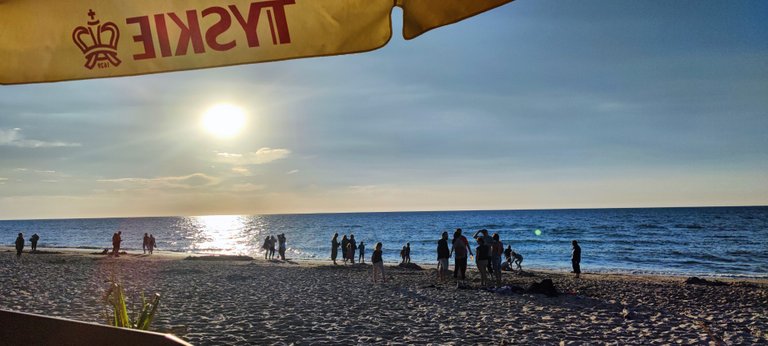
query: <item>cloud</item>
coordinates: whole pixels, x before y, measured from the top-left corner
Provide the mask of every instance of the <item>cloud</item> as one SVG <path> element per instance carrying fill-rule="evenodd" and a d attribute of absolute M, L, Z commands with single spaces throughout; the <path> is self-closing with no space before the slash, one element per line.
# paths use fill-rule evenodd
<path fill-rule="evenodd" d="M 291 152 L 289 149 L 274 149 L 266 147 L 253 152 L 243 154 L 235 153 L 230 153 L 218 152 L 216 160 L 219 162 L 241 165 L 248 165 L 263 164 L 287 157 Z"/>
<path fill-rule="evenodd" d="M 201 173 L 196 173 L 184 176 L 176 176 L 152 178 L 125 178 L 107 179 L 97 180 L 100 182 L 112 183 L 128 185 L 135 185 L 147 188 L 173 188 L 188 189 L 211 186 L 217 185 L 220 181 L 220 179 Z"/>
<path fill-rule="evenodd" d="M 252 173 L 250 170 L 244 167 L 234 167 L 230 170 L 232 170 L 232 172 L 243 175 L 251 175 Z"/>
<path fill-rule="evenodd" d="M 245 183 L 243 184 L 237 184 L 232 186 L 232 190 L 236 192 L 246 192 L 259 191 L 265 189 L 265 185 L 260 185 L 249 183 Z"/>
<path fill-rule="evenodd" d="M 53 170 L 52 170 L 34 170 L 35 173 L 48 174 L 52 174 L 57 172 Z"/>
<path fill-rule="evenodd" d="M 300 171 L 297 169 L 293 169 L 295 170 L 288 171 L 286 174 L 290 175 L 298 173 Z"/>
<path fill-rule="evenodd" d="M 78 147 L 82 145 L 79 143 L 72 143 L 57 141 L 46 141 L 27 139 L 20 133 L 22 129 L 18 128 L 14 128 L 12 129 L 0 129 L 0 146 L 10 146 L 24 148 L 40 148 L 63 147 Z"/>
<path fill-rule="evenodd" d="M 5 181 L 9 180 L 7 179 L 9 178 L 4 178 L 0 177 L 0 185 L 6 184 L 5 183 Z"/>

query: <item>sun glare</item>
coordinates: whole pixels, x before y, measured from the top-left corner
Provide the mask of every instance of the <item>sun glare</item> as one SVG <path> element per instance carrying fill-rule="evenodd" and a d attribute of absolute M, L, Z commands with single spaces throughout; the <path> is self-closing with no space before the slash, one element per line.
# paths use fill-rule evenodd
<path fill-rule="evenodd" d="M 237 135 L 244 127 L 246 120 L 245 112 L 239 107 L 229 104 L 217 104 L 208 109 L 204 114 L 201 123 L 202 127 L 211 134 L 219 138 L 231 138 Z"/>

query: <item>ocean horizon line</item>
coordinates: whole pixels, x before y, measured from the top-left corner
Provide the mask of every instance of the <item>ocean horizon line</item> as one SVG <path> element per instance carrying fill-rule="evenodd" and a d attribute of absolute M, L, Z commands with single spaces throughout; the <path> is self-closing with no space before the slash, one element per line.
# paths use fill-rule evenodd
<path fill-rule="evenodd" d="M 586 211 L 597 210 L 620 210 L 643 209 L 676 209 L 699 208 L 761 208 L 768 207 L 768 203 L 763 205 L 699 205 L 677 206 L 656 206 L 622 207 L 591 207 L 537 208 L 503 209 L 456 209 L 412 210 L 368 211 L 313 212 L 266 213 L 243 214 L 237 213 L 229 214 L 225 213 L 219 214 L 177 215 L 154 215 L 132 216 L 96 216 L 74 217 L 53 217 L 31 218 L 16 218 L 0 219 L 0 222 L 7 221 L 36 221 L 59 220 L 85 220 L 108 219 L 140 219 L 173 218 L 216 216 L 280 216 L 303 215 L 333 215 L 376 214 L 399 213 L 429 213 L 452 212 L 493 212 L 534 211 L 577 211 L 582 210 Z"/>

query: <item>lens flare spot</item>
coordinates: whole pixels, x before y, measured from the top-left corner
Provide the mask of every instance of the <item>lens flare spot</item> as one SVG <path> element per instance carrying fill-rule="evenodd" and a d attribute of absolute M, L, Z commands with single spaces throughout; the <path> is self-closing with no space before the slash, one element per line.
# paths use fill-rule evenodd
<path fill-rule="evenodd" d="M 534 232 L 535 235 L 537 236 L 541 236 L 542 232 L 540 229 L 536 229 Z"/>

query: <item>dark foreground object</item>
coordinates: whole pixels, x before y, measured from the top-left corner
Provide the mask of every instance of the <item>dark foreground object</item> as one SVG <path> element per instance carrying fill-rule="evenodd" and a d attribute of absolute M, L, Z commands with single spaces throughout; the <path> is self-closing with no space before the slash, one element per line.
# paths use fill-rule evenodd
<path fill-rule="evenodd" d="M 165 334 L 113 327 L 109 326 L 32 314 L 0 310 L 0 344 L 7 345 L 153 345 L 185 346 L 191 345 L 170 334 Z"/>
<path fill-rule="evenodd" d="M 225 255 L 208 255 L 206 256 L 189 256 L 184 259 L 187 260 L 211 261 L 253 261 L 253 258 L 249 256 Z"/>
<path fill-rule="evenodd" d="M 725 282 L 718 281 L 716 280 L 712 281 L 695 277 L 690 277 L 684 281 L 686 282 L 684 283 L 691 285 L 696 285 L 717 286 L 728 286 L 729 284 Z"/>

